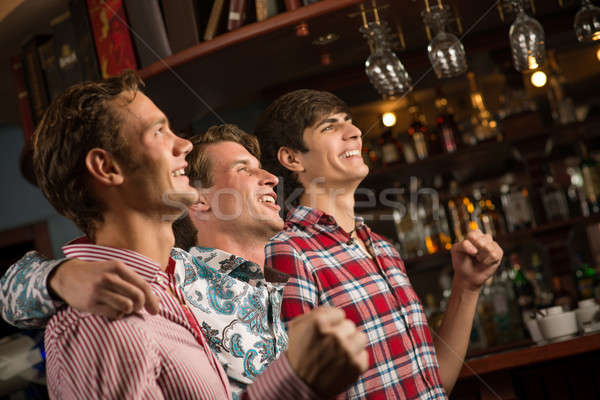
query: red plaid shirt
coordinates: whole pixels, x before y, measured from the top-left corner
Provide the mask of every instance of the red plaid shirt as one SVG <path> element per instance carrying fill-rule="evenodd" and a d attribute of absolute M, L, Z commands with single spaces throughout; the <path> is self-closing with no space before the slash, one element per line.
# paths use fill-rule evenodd
<path fill-rule="evenodd" d="M 332 217 L 317 209 L 301 206 L 292 210 L 288 215 L 284 231 L 273 238 L 266 248 L 266 265 L 290 275 L 290 279 L 285 288 L 281 315 L 287 321 L 316 307 L 324 304 L 341 308 L 356 325 L 368 335 L 369 343 L 370 367 L 345 394 L 346 398 L 390 399 L 446 399 L 447 395 L 442 387 L 438 364 L 430 332 L 422 305 L 410 283 L 403 263 L 397 251 L 387 240 L 371 231 L 360 218 L 356 218 L 356 233 L 366 244 L 374 259 L 368 257 Z"/>

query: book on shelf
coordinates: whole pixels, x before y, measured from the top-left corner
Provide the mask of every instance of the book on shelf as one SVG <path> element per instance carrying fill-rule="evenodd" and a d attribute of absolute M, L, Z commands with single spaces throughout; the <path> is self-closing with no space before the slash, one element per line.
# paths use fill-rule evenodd
<path fill-rule="evenodd" d="M 137 64 L 123 4 L 123 0 L 87 0 L 88 9 L 102 78 L 107 78 L 118 75 L 127 69 L 136 70 Z"/>
<path fill-rule="evenodd" d="M 52 28 L 54 36 L 55 50 L 58 62 L 59 70 L 61 74 L 63 84 L 65 89 L 83 80 L 83 75 L 78 53 L 76 36 L 70 12 L 67 11 L 51 20 L 50 24 Z"/>
<path fill-rule="evenodd" d="M 208 20 L 204 34 L 204 40 L 207 41 L 213 39 L 217 34 L 217 33 L 223 31 L 220 29 L 221 22 L 225 20 L 223 16 L 223 12 L 225 5 L 225 0 L 214 0 L 209 19 Z"/>
<path fill-rule="evenodd" d="M 279 13 L 279 8 L 277 0 L 256 0 L 255 4 L 257 21 L 262 21 L 267 19 Z"/>
<path fill-rule="evenodd" d="M 130 24 L 130 28 L 140 64 L 142 68 L 146 67 L 158 61 L 171 55 L 172 53 L 158 0 L 124 0 L 125 6 Z"/>
<path fill-rule="evenodd" d="M 240 27 L 245 23 L 246 17 L 246 11 L 248 0 L 229 0 L 229 8 L 227 28 L 230 32 L 231 31 Z"/>
<path fill-rule="evenodd" d="M 176 2 L 171 0 L 162 0 L 162 6 L 167 34 L 170 46 L 173 53 L 177 53 L 199 43 L 199 21 L 208 20 L 211 5 L 209 1 L 181 0 Z"/>
<path fill-rule="evenodd" d="M 43 114 L 49 103 L 49 97 L 47 88 L 43 73 L 38 51 L 38 47 L 49 40 L 51 37 L 44 35 L 37 35 L 27 41 L 23 47 L 23 66 L 25 79 L 28 89 L 32 111 L 33 121 L 35 126 L 41 119 Z"/>
<path fill-rule="evenodd" d="M 10 62 L 11 70 L 12 71 L 16 89 L 19 114 L 26 146 L 31 144 L 31 140 L 34 129 L 34 125 L 28 90 L 25 79 L 25 75 L 23 65 L 23 57 L 20 55 L 11 56 Z"/>
<path fill-rule="evenodd" d="M 69 8 L 71 16 L 71 22 L 74 28 L 77 46 L 76 50 L 77 52 L 83 80 L 100 80 L 100 73 L 98 61 L 94 44 L 94 40 L 87 6 L 85 0 L 71 0 L 69 4 Z"/>
<path fill-rule="evenodd" d="M 49 100 L 52 101 L 64 91 L 64 86 L 56 55 L 54 39 L 52 38 L 38 46 L 38 52 L 45 82 L 48 90 Z"/>
<path fill-rule="evenodd" d="M 284 0 L 285 7 L 287 11 L 293 11 L 301 7 L 301 0 Z"/>

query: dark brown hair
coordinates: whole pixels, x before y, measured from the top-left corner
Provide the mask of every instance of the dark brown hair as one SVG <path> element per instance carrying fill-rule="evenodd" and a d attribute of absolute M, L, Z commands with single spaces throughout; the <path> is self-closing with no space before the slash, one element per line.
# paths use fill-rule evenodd
<path fill-rule="evenodd" d="M 125 139 L 120 133 L 122 118 L 113 102 L 121 93 L 132 92 L 131 101 L 143 82 L 134 72 L 128 71 L 119 76 L 96 82 L 82 82 L 71 87 L 63 94 L 53 101 L 45 112 L 34 134 L 34 168 L 38 184 L 46 197 L 58 212 L 73 220 L 84 233 L 93 238 L 97 224 L 103 221 L 103 214 L 105 207 L 93 194 L 87 184 L 89 176 L 84 160 L 92 148 L 101 148 L 109 152 L 126 167 L 130 163 Z"/>
<path fill-rule="evenodd" d="M 260 160 L 261 153 L 257 138 L 245 132 L 235 125 L 231 124 L 224 124 L 210 127 L 205 133 L 193 136 L 189 139 L 193 145 L 193 149 L 187 157 L 188 165 L 186 172 L 193 185 L 207 188 L 213 185 L 212 167 L 212 163 L 207 154 L 206 150 L 209 145 L 225 142 L 232 142 L 240 144 L 251 154 L 255 157 Z M 197 232 L 188 214 L 175 221 L 173 225 L 176 247 L 187 249 L 195 245 Z"/>
<path fill-rule="evenodd" d="M 303 140 L 303 134 L 305 129 L 314 125 L 320 118 L 333 113 L 344 112 L 350 114 L 349 109 L 345 102 L 333 94 L 328 92 L 315 90 L 301 89 L 283 95 L 270 104 L 259 119 L 254 133 L 258 139 L 263 152 L 262 164 L 265 169 L 280 177 L 280 184 L 284 185 L 284 195 L 289 196 L 297 189 L 304 190 L 298 181 L 297 175 L 280 164 L 277 157 L 278 152 L 281 147 L 287 147 L 293 150 L 304 152 L 308 151 Z M 292 204 L 297 205 L 297 198 Z"/>

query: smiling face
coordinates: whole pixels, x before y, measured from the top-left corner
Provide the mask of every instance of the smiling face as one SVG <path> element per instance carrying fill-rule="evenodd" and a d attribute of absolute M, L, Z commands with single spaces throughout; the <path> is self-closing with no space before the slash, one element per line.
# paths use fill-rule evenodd
<path fill-rule="evenodd" d="M 277 196 L 274 191 L 274 186 L 278 183 L 277 177 L 262 169 L 258 160 L 241 145 L 230 141 L 226 141 L 207 145 L 205 151 L 210 161 L 210 173 L 212 180 L 212 187 L 202 190 L 205 194 L 211 213 L 211 219 L 223 229 L 233 233 L 240 232 L 252 232 L 266 239 L 283 229 L 283 221 L 279 215 L 280 208 L 276 203 Z"/>
<path fill-rule="evenodd" d="M 190 186 L 188 177 L 184 174 L 187 164 L 185 157 L 192 150 L 192 145 L 189 141 L 178 136 L 171 131 L 168 120 L 162 111 L 146 96 L 138 91 L 132 101 L 126 102 L 128 95 L 130 99 L 133 93 L 123 93 L 121 99 L 117 99 L 115 103 L 124 121 L 121 132 L 126 141 L 130 159 L 128 163 L 124 163 L 123 173 L 125 178 L 123 188 L 125 192 L 124 200 L 133 207 L 145 210 L 156 209 L 173 213 L 173 210 L 182 210 L 196 200 L 197 194 L 196 190 Z"/>
<path fill-rule="evenodd" d="M 298 179 L 306 189 L 314 180 L 323 178 L 325 187 L 348 187 L 349 184 L 356 185 L 366 177 L 369 171 L 368 166 L 364 163 L 361 153 L 362 143 L 360 130 L 353 124 L 350 116 L 344 112 L 329 114 L 317 119 L 316 123 L 304 130 L 303 140 L 308 152 L 298 152 L 297 157 L 302 165 L 303 171 L 299 173 Z"/>

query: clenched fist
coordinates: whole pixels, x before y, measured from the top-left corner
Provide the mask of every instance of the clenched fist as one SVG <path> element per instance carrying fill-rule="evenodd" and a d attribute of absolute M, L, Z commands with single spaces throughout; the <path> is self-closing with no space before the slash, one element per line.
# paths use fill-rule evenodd
<path fill-rule="evenodd" d="M 464 240 L 454 245 L 451 250 L 452 263 L 455 271 L 455 280 L 463 285 L 465 289 L 474 290 L 479 290 L 487 279 L 495 273 L 503 257 L 503 251 L 500 247 L 489 234 L 483 234 L 479 229 L 468 233 Z"/>
<path fill-rule="evenodd" d="M 301 379 L 309 385 L 316 393 L 325 398 L 332 397 L 344 391 L 356 381 L 360 374 L 368 369 L 369 359 L 366 349 L 367 339 L 365 334 L 358 330 L 353 322 L 345 318 L 344 312 L 338 309 L 323 306 L 294 319 L 288 325 L 289 343 L 287 356 L 291 366 Z"/>

